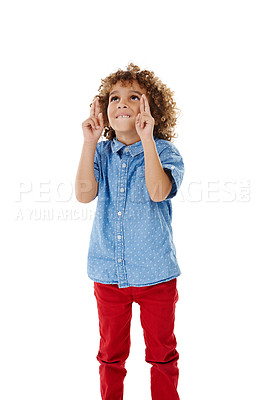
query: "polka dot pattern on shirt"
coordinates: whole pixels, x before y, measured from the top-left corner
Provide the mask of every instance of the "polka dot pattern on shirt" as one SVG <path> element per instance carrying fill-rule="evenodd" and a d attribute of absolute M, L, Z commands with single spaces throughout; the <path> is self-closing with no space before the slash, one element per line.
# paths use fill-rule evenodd
<path fill-rule="evenodd" d="M 143 147 L 141 141 L 128 146 L 120 142 L 115 138 L 111 141 L 104 140 L 97 143 L 94 162 L 95 177 L 98 183 L 97 206 L 90 237 L 87 265 L 88 276 L 94 281 L 109 284 L 116 284 L 120 287 L 139 286 L 146 286 L 164 282 L 179 276 L 181 272 L 177 261 L 172 229 L 172 207 L 171 200 L 176 194 L 182 182 L 184 171 L 184 164 L 180 154 L 173 143 L 154 137 L 158 154 L 163 167 L 172 181 L 172 188 L 167 198 L 160 202 L 153 202 L 150 198 L 145 181 L 145 167 Z"/>

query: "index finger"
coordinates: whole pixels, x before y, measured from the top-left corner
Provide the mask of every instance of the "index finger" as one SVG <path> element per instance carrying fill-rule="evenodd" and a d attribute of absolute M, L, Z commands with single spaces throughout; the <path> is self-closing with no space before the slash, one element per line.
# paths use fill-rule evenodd
<path fill-rule="evenodd" d="M 95 102 L 95 116 L 98 117 L 98 115 L 100 112 L 100 106 L 98 97 L 96 97 Z"/>
<path fill-rule="evenodd" d="M 144 95 L 146 94 L 143 94 L 144 104 L 144 110 L 145 112 L 150 113 L 150 109 L 148 100 L 146 96 Z"/>

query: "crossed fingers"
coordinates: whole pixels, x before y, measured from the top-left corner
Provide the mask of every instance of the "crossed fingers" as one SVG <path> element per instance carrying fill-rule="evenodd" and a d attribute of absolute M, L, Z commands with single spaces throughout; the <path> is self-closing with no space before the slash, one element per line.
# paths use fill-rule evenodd
<path fill-rule="evenodd" d="M 90 111 L 90 116 L 93 117 L 98 117 L 99 111 L 100 113 L 100 108 L 99 101 L 98 97 L 96 97 L 92 104 Z"/>
<path fill-rule="evenodd" d="M 136 126 L 137 132 L 141 138 L 141 139 L 145 137 L 143 135 L 148 136 L 152 135 L 153 131 L 154 123 L 154 119 L 151 114 L 150 109 L 149 103 L 147 98 L 144 94 L 141 96 L 140 103 L 140 112 L 137 116 L 136 121 Z"/>
<path fill-rule="evenodd" d="M 144 93 L 141 97 L 140 102 L 140 112 L 143 113 L 145 112 L 146 113 L 150 114 L 150 109 L 148 101 L 146 96 L 145 95 Z"/>

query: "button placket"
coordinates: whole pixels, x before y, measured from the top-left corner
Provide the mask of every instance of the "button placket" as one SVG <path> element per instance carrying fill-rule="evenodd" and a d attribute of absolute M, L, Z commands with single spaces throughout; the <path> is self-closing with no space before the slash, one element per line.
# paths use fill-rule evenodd
<path fill-rule="evenodd" d="M 119 163 L 118 191 L 117 202 L 117 212 L 115 234 L 115 265 L 117 272 L 118 279 L 119 283 L 119 287 L 127 287 L 128 283 L 124 260 L 124 251 L 123 228 L 123 219 L 125 208 L 126 197 L 127 179 L 127 167 L 129 160 L 127 160 L 129 153 L 127 147 L 123 153 L 121 159 Z"/>

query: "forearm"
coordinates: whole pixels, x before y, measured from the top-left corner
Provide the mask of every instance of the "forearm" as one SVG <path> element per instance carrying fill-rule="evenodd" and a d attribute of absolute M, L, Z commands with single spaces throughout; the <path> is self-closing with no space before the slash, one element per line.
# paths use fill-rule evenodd
<path fill-rule="evenodd" d="M 94 162 L 95 152 L 97 144 L 97 141 L 93 141 L 89 142 L 84 141 L 80 160 L 76 177 L 75 186 L 75 191 L 76 197 L 78 201 L 84 203 L 88 203 L 94 199 L 97 193 L 98 189 L 98 184 L 95 178 L 94 169 Z"/>
<path fill-rule="evenodd" d="M 144 151 L 145 169 L 145 176 L 146 186 L 152 201 L 157 202 L 163 201 L 167 197 L 170 192 L 172 187 L 172 183 L 168 176 L 163 169 L 156 147 L 155 141 L 152 137 L 151 139 L 144 141 L 143 139 L 142 143 Z"/>

